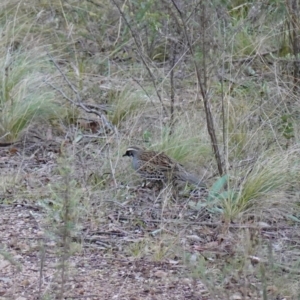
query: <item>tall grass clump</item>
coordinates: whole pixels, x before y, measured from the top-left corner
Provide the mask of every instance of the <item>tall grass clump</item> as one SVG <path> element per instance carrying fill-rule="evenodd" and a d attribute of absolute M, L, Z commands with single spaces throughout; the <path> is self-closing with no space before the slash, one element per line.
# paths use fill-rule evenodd
<path fill-rule="evenodd" d="M 142 101 L 142 95 L 131 88 L 126 87 L 119 91 L 117 90 L 112 90 L 109 95 L 109 103 L 112 107 L 111 111 L 109 114 L 109 118 L 112 123 L 116 126 L 118 126 L 127 119 L 128 119 L 139 113 L 139 111 L 145 109 L 146 103 Z"/>
<path fill-rule="evenodd" d="M 164 152 L 171 157 L 178 161 L 182 163 L 191 162 L 203 162 L 203 160 L 208 158 L 211 154 L 211 149 L 210 145 L 207 140 L 207 135 L 205 131 L 205 127 L 201 124 L 192 116 L 179 116 L 170 135 L 170 128 L 167 126 L 163 127 L 158 135 L 155 146 L 156 150 L 159 150 Z"/>
<path fill-rule="evenodd" d="M 32 122 L 38 120 L 46 121 L 53 117 L 57 114 L 58 106 L 55 102 L 54 94 L 44 82 L 51 71 L 50 65 L 46 60 L 45 53 L 40 49 L 32 49 L 28 53 L 24 48 L 13 52 L 3 47 L 0 50 L 1 55 L 0 60 L 0 91 L 0 136 L 5 138 L 6 141 L 12 141 L 18 138 L 19 134 Z"/>
<path fill-rule="evenodd" d="M 199 203 L 196 205 L 192 202 L 189 204 L 193 207 L 200 210 L 204 207 L 210 212 L 214 214 L 219 214 L 223 220 L 227 222 L 247 219 L 246 215 L 250 215 L 257 220 L 266 218 L 271 209 L 274 209 L 277 216 L 284 217 L 288 214 L 299 214 L 298 206 L 294 202 L 290 200 L 293 195 L 295 190 L 299 187 L 299 171 L 300 161 L 296 154 L 299 150 L 293 149 L 287 152 L 280 152 L 273 150 L 264 152 L 253 162 L 244 167 L 236 167 L 229 171 L 228 174 L 216 180 L 209 189 L 209 192 L 205 203 Z"/>
<path fill-rule="evenodd" d="M 289 189 L 295 185 L 297 176 L 299 172 L 299 160 L 297 157 L 297 151 L 293 150 L 285 153 L 278 152 L 274 153 L 263 153 L 254 164 L 239 172 L 235 178 L 239 178 L 235 181 L 233 175 L 232 178 L 228 183 L 228 192 L 223 194 L 224 197 L 220 194 L 219 198 L 223 213 L 224 219 L 231 220 L 240 217 L 242 213 L 249 211 L 253 213 L 257 216 L 263 216 L 267 211 L 267 207 L 277 206 L 278 210 L 283 211 L 286 206 L 292 204 L 287 202 L 287 197 L 283 197 L 278 203 L 278 197 L 274 197 L 279 193 L 284 195 Z"/>

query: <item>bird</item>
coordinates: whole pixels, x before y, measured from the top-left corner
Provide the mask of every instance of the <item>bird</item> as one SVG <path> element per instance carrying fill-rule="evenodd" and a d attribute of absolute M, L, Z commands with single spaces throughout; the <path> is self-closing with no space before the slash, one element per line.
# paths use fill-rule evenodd
<path fill-rule="evenodd" d="M 201 188 L 206 188 L 206 184 L 194 175 L 186 171 L 184 167 L 180 164 L 168 156 L 163 152 L 158 152 L 151 150 L 145 150 L 144 148 L 137 146 L 129 146 L 123 156 L 132 157 L 132 167 L 140 176 L 146 180 L 153 181 L 159 181 L 165 184 L 171 184 L 175 187 L 181 182 L 187 182 Z"/>

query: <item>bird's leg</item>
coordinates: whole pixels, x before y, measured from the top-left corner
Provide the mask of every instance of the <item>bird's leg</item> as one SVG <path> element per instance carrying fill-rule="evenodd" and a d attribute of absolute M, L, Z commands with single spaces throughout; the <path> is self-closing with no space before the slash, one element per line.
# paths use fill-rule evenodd
<path fill-rule="evenodd" d="M 178 187 L 176 183 L 176 179 L 174 167 L 173 167 L 171 171 L 167 175 L 167 185 L 171 187 L 172 196 L 173 200 L 177 201 L 179 194 L 179 192 Z"/>
<path fill-rule="evenodd" d="M 177 202 L 179 194 L 177 189 L 176 188 L 172 188 L 172 198 L 173 198 L 175 202 Z"/>

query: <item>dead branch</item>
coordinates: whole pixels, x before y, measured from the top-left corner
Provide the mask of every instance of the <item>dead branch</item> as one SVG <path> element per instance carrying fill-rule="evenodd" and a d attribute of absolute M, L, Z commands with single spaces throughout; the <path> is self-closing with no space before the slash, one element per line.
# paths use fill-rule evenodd
<path fill-rule="evenodd" d="M 112 0 L 112 2 L 116 7 L 118 10 L 120 15 L 124 21 L 129 30 L 130 31 L 135 43 L 137 47 L 137 52 L 144 65 L 145 66 L 150 77 L 153 85 L 155 89 L 157 96 L 160 102 L 164 112 L 167 117 L 168 115 L 167 110 L 164 104 L 163 103 L 162 98 L 159 92 L 154 75 L 144 57 L 141 51 L 142 48 L 139 41 L 137 36 L 130 23 L 127 19 L 125 15 L 122 10 L 118 4 L 115 0 Z"/>
<path fill-rule="evenodd" d="M 70 81 L 65 74 L 58 65 L 54 59 L 48 51 L 47 50 L 47 54 L 51 61 L 60 73 L 67 84 L 74 93 L 76 96 L 76 101 L 66 95 L 64 91 L 58 88 L 51 83 L 47 81 L 45 81 L 45 83 L 52 87 L 52 88 L 58 92 L 67 100 L 74 105 L 81 108 L 86 112 L 88 113 L 92 113 L 98 116 L 100 119 L 104 128 L 107 128 L 116 134 L 117 130 L 107 119 L 105 115 L 101 111 L 105 111 L 104 107 L 92 105 L 88 105 L 84 104 L 80 95 L 80 94 L 73 84 Z"/>
<path fill-rule="evenodd" d="M 194 48 L 190 39 L 188 32 L 188 26 L 183 16 L 182 12 L 174 0 L 171 1 L 177 12 L 181 21 L 182 27 L 187 44 L 190 52 L 193 58 L 194 66 L 196 71 L 196 75 L 204 105 L 206 117 L 207 126 L 209 135 L 210 135 L 212 146 L 217 164 L 218 168 L 219 175 L 222 176 L 223 174 L 222 160 L 220 154 L 212 115 L 210 107 L 208 92 L 207 78 L 206 53 L 207 52 L 205 39 L 203 38 L 202 44 L 202 51 L 203 55 L 202 66 L 203 72 L 201 72 L 201 67 L 198 63 L 194 52 Z M 205 18 L 205 3 L 202 8 L 203 19 L 202 23 L 203 31 L 203 35 L 205 36 L 206 29 Z"/>

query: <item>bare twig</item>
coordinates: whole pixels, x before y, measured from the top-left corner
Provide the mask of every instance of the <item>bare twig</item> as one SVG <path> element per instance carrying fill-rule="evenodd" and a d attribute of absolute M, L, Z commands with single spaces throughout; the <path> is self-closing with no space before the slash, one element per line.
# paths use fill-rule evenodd
<path fill-rule="evenodd" d="M 74 105 L 81 108 L 86 112 L 88 113 L 92 113 L 98 116 L 100 119 L 102 123 L 103 127 L 109 128 L 111 130 L 116 133 L 116 129 L 107 119 L 105 115 L 98 110 L 99 109 L 101 109 L 101 106 L 97 107 L 92 105 L 87 105 L 83 103 L 79 93 L 75 87 L 70 81 L 65 74 L 58 65 L 54 59 L 48 51 L 47 52 L 47 53 L 51 61 L 60 73 L 71 89 L 75 94 L 77 99 L 77 101 L 75 101 L 71 98 L 66 95 L 62 90 L 56 87 L 51 83 L 47 81 L 45 81 L 45 83 L 52 87 L 52 88 L 58 92 L 66 99 Z M 95 108 L 99 108 L 97 109 L 93 109 Z"/>
<path fill-rule="evenodd" d="M 86 0 L 86 1 L 91 3 L 97 7 L 103 9 L 105 6 L 105 4 L 101 4 L 93 1 L 91 0 Z"/>
<path fill-rule="evenodd" d="M 174 124 L 174 112 L 175 94 L 174 75 L 174 71 L 176 63 L 176 53 L 177 43 L 175 42 L 171 43 L 173 44 L 173 56 L 171 60 L 170 82 L 171 93 L 170 102 L 170 129 L 169 134 L 170 136 L 173 132 Z"/>
<path fill-rule="evenodd" d="M 127 19 L 125 15 L 119 5 L 115 0 L 112 0 L 113 4 L 115 5 L 129 30 L 130 31 L 133 38 L 137 47 L 137 52 L 139 56 L 147 70 L 147 71 L 150 76 L 151 80 L 156 92 L 158 98 L 162 106 L 164 112 L 166 116 L 168 115 L 167 110 L 164 104 L 163 103 L 162 98 L 160 94 L 159 90 L 157 86 L 155 78 L 143 55 L 141 51 L 142 48 L 138 38 L 130 23 Z"/>
<path fill-rule="evenodd" d="M 156 112 L 159 113 L 157 108 L 153 101 L 152 100 L 151 96 L 149 94 L 146 89 L 142 86 L 138 80 L 134 78 L 132 78 L 133 81 L 137 83 L 144 92 L 147 97 L 148 97 Z"/>
<path fill-rule="evenodd" d="M 45 248 L 44 244 L 40 243 L 40 264 L 39 275 L 38 292 L 38 299 L 42 299 L 42 283 L 43 275 L 45 260 Z"/>
<path fill-rule="evenodd" d="M 207 53 L 205 37 L 205 34 L 207 30 L 206 25 L 206 10 L 205 3 L 201 2 L 202 8 L 201 10 L 202 14 L 201 20 L 203 32 L 202 33 L 203 37 L 202 44 L 202 51 L 203 55 L 202 64 L 203 74 L 200 70 L 201 68 L 198 64 L 195 56 L 194 49 L 193 45 L 190 39 L 188 32 L 188 27 L 181 11 L 174 0 L 171 0 L 173 5 L 177 11 L 179 16 L 181 20 L 183 30 L 187 43 L 190 52 L 193 58 L 195 68 L 196 72 L 196 75 L 204 105 L 206 117 L 208 132 L 210 136 L 213 149 L 218 168 L 219 174 L 221 177 L 223 174 L 222 159 L 219 150 L 213 119 L 210 107 L 208 92 L 207 79 L 206 53 Z"/>
<path fill-rule="evenodd" d="M 70 219 L 72 207 L 70 197 L 70 174 L 65 174 L 64 177 L 65 184 L 65 188 L 63 192 L 63 198 L 62 221 L 62 225 L 60 233 L 61 233 L 61 240 L 63 251 L 60 260 L 61 274 L 60 272 L 61 280 L 61 287 L 59 293 L 59 298 L 64 300 L 65 286 L 67 279 L 67 261 L 70 256 Z"/>
<path fill-rule="evenodd" d="M 290 42 L 292 45 L 293 53 L 295 58 L 294 63 L 293 75 L 294 79 L 293 87 L 293 91 L 296 92 L 299 90 L 300 74 L 300 60 L 298 59 L 300 51 L 300 43 L 299 32 L 300 34 L 299 10 L 300 6 L 299 5 L 299 1 L 295 0 L 286 0 L 286 7 L 288 12 L 289 22 L 288 20 Z"/>

